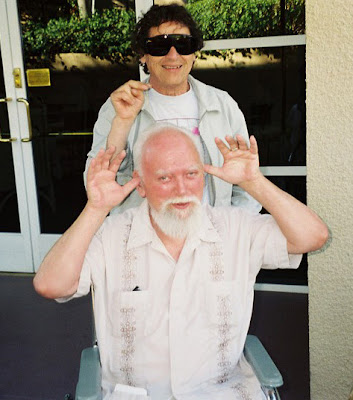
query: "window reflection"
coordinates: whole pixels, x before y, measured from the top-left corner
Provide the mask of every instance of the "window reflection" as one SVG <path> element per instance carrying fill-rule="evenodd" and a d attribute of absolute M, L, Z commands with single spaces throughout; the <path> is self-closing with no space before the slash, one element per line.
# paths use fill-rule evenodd
<path fill-rule="evenodd" d="M 235 0 L 187 0 L 187 7 L 199 25 L 204 34 L 204 38 L 208 40 L 215 39 L 225 39 L 288 35 L 305 34 L 305 0 L 287 0 L 255 1 L 247 2 Z M 163 3 L 161 0 L 156 3 Z"/>
<path fill-rule="evenodd" d="M 267 270 L 261 269 L 257 276 L 256 283 L 280 284 L 287 285 L 307 285 L 308 283 L 307 272 L 308 270 L 307 255 L 305 254 L 298 269 L 289 269 L 279 270 L 281 269 L 273 270 Z"/>
<path fill-rule="evenodd" d="M 257 283 L 263 283 L 290 284 L 293 285 L 307 285 L 307 272 L 308 268 L 307 257 L 305 254 L 298 269 L 294 270 L 284 269 L 286 270 L 261 270 L 257 277 Z M 282 177 L 266 177 L 277 186 L 302 202 L 306 205 L 306 177 L 300 176 Z M 266 209 L 261 212 L 266 213 Z"/>
<path fill-rule="evenodd" d="M 85 166 L 87 154 L 91 148 L 93 127 L 98 115 L 98 111 L 113 90 L 129 79 L 139 79 L 137 65 L 130 67 L 116 67 L 76 68 L 67 64 L 61 71 L 51 72 L 51 87 L 28 87 L 28 94 L 30 99 L 33 134 L 32 142 L 40 216 L 41 233 L 63 233 L 77 217 L 86 203 L 86 195 L 83 183 L 83 173 Z"/>
<path fill-rule="evenodd" d="M 251 49 L 235 52 L 230 61 L 224 61 L 216 57 L 209 57 L 196 62 L 192 75 L 204 82 L 227 91 L 238 103 L 246 118 L 249 133 L 255 136 L 259 144 L 260 162 L 262 166 L 282 166 L 295 165 L 304 166 L 306 162 L 305 142 L 306 138 L 305 113 L 305 46 L 294 46 L 292 47 L 257 49 Z"/>

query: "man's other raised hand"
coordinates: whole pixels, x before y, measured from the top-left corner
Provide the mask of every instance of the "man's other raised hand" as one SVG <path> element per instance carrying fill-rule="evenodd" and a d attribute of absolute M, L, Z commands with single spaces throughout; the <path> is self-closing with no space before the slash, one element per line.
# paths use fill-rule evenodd
<path fill-rule="evenodd" d="M 106 150 L 101 149 L 95 158 L 91 161 L 88 171 L 87 178 L 87 194 L 88 200 L 87 205 L 92 208 L 98 209 L 104 211 L 108 214 L 112 208 L 119 204 L 136 188 L 140 181 L 138 177 L 133 178 L 123 186 L 119 185 L 116 181 L 116 174 L 126 154 L 124 150 L 114 157 L 115 147 L 111 146 Z"/>

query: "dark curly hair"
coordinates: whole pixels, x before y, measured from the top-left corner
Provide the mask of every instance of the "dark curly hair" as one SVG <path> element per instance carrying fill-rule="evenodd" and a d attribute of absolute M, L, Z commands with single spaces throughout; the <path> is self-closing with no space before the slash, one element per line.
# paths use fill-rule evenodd
<path fill-rule="evenodd" d="M 138 56 L 142 56 L 146 53 L 144 49 L 145 41 L 149 36 L 149 30 L 153 27 L 157 27 L 166 22 L 176 22 L 189 28 L 191 34 L 197 41 L 197 50 L 200 50 L 203 46 L 203 36 L 201 31 L 192 17 L 185 7 L 174 3 L 166 5 L 153 5 L 137 23 L 132 34 L 132 49 Z"/>

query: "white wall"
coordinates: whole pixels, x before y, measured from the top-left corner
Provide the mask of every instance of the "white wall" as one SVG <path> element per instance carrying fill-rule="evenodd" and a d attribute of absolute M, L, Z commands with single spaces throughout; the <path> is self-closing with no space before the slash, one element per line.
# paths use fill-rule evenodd
<path fill-rule="evenodd" d="M 331 228 L 333 235 L 332 244 L 324 253 L 309 256 L 309 318 L 311 393 L 311 400 L 344 400 L 348 398 L 353 382 L 353 240 L 352 235 L 353 215 L 353 0 L 306 0 L 307 65 L 307 132 L 308 204 L 319 213 Z"/>

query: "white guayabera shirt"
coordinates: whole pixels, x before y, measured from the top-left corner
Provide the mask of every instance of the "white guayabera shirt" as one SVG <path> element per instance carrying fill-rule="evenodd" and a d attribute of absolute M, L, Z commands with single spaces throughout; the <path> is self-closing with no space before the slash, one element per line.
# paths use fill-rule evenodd
<path fill-rule="evenodd" d="M 261 268 L 297 268 L 302 255 L 288 255 L 286 240 L 272 217 L 268 215 L 253 215 L 235 207 L 221 208 L 203 207 L 203 223 L 198 232 L 188 238 L 177 263 L 169 254 L 151 226 L 146 200 L 139 208 L 131 209 L 122 214 L 108 217 L 92 241 L 85 260 L 76 297 L 88 294 L 91 281 L 95 287 L 96 326 L 101 358 L 103 379 L 103 393 L 107 399 L 117 383 L 145 388 L 152 400 L 166 400 L 173 397 L 178 400 L 240 399 L 262 400 L 263 396 L 258 381 L 242 354 L 252 312 L 253 290 L 256 276 Z"/>

